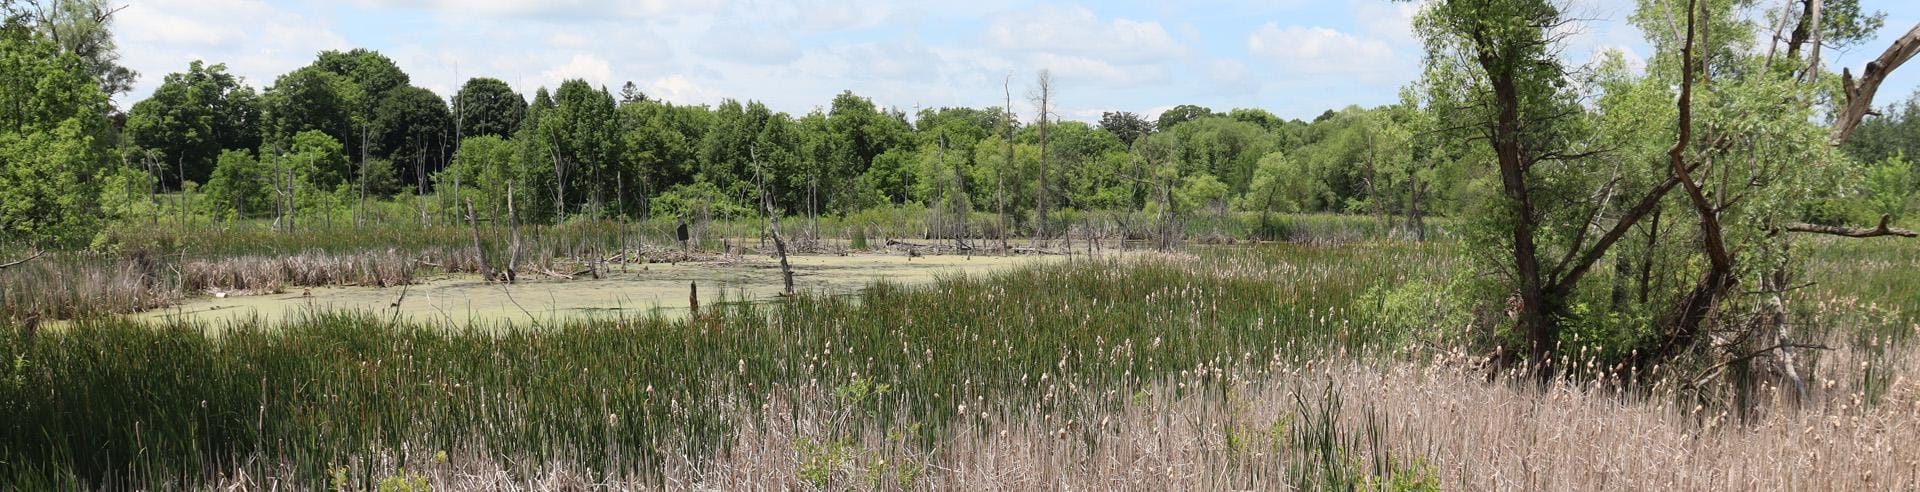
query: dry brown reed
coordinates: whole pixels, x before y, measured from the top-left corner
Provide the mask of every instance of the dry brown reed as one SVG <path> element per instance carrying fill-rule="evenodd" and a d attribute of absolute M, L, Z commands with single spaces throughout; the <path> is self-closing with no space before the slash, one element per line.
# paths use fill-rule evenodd
<path fill-rule="evenodd" d="M 960 422 L 952 434 L 928 446 L 916 445 L 906 422 L 891 428 L 850 425 L 853 410 L 824 386 L 806 385 L 761 406 L 730 405 L 742 427 L 728 455 L 704 461 L 674 460 L 652 477 L 601 477 L 560 459 L 538 464 L 497 459 L 478 452 L 432 453 L 414 449 L 409 460 L 375 459 L 375 476 L 408 477 L 438 489 L 923 490 L 1284 490 L 1346 484 L 1368 489 L 1563 490 L 1911 490 L 1920 487 L 1920 447 L 1910 445 L 1920 426 L 1920 384 L 1898 377 L 1876 403 L 1866 403 L 1860 355 L 1845 346 L 1826 358 L 1831 368 L 1807 402 L 1794 407 L 1777 400 L 1747 420 L 1690 404 L 1688 391 L 1666 382 L 1636 389 L 1605 381 L 1561 382 L 1543 390 L 1531 382 L 1489 381 L 1452 357 L 1416 362 L 1364 362 L 1340 358 L 1305 364 L 1275 364 L 1245 378 L 1200 370 L 1140 392 L 1118 407 L 1083 415 L 1053 414 L 1034 408 L 1000 408 L 986 401 L 954 408 Z M 223 484 L 260 486 L 276 479 L 236 476 Z M 1920 358 L 1902 357 L 1895 369 L 1904 375 L 1920 369 Z"/>

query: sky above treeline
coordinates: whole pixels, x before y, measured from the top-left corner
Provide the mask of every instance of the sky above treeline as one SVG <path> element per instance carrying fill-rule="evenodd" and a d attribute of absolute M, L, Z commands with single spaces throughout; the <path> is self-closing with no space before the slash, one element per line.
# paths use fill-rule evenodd
<path fill-rule="evenodd" d="M 725 98 L 761 100 L 778 111 L 804 115 L 846 89 L 910 113 L 921 107 L 1004 105 L 1003 83 L 1010 77 L 1016 112 L 1030 118 L 1026 97 L 1037 70 L 1048 68 L 1056 75 L 1057 110 L 1063 118 L 1095 122 L 1103 111 L 1134 111 L 1150 117 L 1179 104 L 1197 104 L 1214 108 L 1259 107 L 1289 118 L 1310 118 L 1330 108 L 1395 103 L 1400 88 L 1418 77 L 1422 49 L 1410 26 L 1417 4 L 1382 0 L 1211 0 L 1036 3 L 1006 0 L 939 1 L 707 0 L 128 0 L 115 28 L 124 64 L 142 73 L 134 91 L 116 101 L 123 108 L 149 95 L 167 73 L 183 71 L 193 59 L 224 64 L 254 87 L 266 87 L 279 75 L 310 63 L 321 50 L 367 48 L 387 54 L 420 85 L 447 97 L 468 77 L 489 76 L 504 80 L 525 94 L 577 77 L 617 92 L 629 80 L 649 96 L 681 104 L 714 104 Z M 1626 22 L 1634 0 L 1569 0 L 1571 11 L 1588 22 L 1566 42 L 1565 57 L 1582 64 L 1604 50 L 1621 50 L 1635 63 L 1649 52 L 1640 32 Z M 1889 13 L 1878 40 L 1828 59 L 1833 67 L 1860 67 L 1920 20 L 1920 2 L 1862 0 L 1867 8 Z M 1920 67 L 1898 72 L 1881 90 L 1880 104 L 1906 98 L 1920 82 Z"/>

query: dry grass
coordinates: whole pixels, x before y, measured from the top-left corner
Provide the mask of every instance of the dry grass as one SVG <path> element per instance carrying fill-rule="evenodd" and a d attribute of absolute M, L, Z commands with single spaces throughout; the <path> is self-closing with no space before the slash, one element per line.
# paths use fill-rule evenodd
<path fill-rule="evenodd" d="M 1745 423 L 1726 413 L 1705 413 L 1685 403 L 1686 393 L 1664 383 L 1631 395 L 1608 383 L 1557 384 L 1544 391 L 1529 383 L 1491 382 L 1449 359 L 1428 362 L 1275 364 L 1245 378 L 1202 369 L 1131 396 L 1128 404 L 1085 415 L 1048 414 L 1033 408 L 998 408 L 986 401 L 955 408 L 961 423 L 952 434 L 927 446 L 916 443 L 906 422 L 891 428 L 850 425 L 856 411 L 843 394 L 819 384 L 796 388 L 762 407 L 729 404 L 742 426 L 729 454 L 709 461 L 673 460 L 654 478 L 599 477 L 562 459 L 535 464 L 466 451 L 445 455 L 415 449 L 404 463 L 388 454 L 374 460 L 374 476 L 409 477 L 438 489 L 915 490 L 1274 490 L 1316 488 L 1507 490 L 1910 490 L 1920 486 L 1920 448 L 1909 445 L 1920 428 L 1920 385 L 1897 378 L 1877 404 L 1865 404 L 1854 352 L 1843 348 L 1829 357 L 1834 379 L 1822 379 L 1809 403 L 1794 410 L 1777 401 Z M 237 475 L 224 484 L 259 487 L 281 480 Z M 1920 368 L 1920 359 L 1904 357 L 1896 369 L 1906 375 Z"/>
<path fill-rule="evenodd" d="M 0 320 L 37 318 L 46 319 L 66 319 L 113 314 L 131 313 L 164 306 L 178 299 L 181 294 L 169 282 L 170 273 L 149 257 L 123 259 L 84 254 L 56 254 L 9 269 L 0 279 Z"/>
<path fill-rule="evenodd" d="M 411 283 L 414 277 L 415 260 L 392 250 L 342 255 L 314 253 L 277 257 L 248 256 L 186 262 L 182 267 L 182 287 L 190 292 L 228 292 L 251 293 L 274 292 L 285 286 L 333 286 L 358 285 L 382 287 Z"/>

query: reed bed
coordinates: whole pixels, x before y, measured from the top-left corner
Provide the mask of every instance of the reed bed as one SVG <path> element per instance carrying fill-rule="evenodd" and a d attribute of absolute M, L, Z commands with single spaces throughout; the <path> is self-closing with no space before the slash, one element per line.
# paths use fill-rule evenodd
<path fill-rule="evenodd" d="M 34 320 L 69 319 L 131 313 L 165 306 L 181 298 L 176 271 L 165 266 L 162 260 L 147 256 L 124 258 L 82 253 L 47 254 L 38 260 L 16 266 L 0 274 L 0 324 L 12 319 L 16 324 Z"/>
<path fill-rule="evenodd" d="M 1697 363 L 1641 380 L 1590 368 L 1542 390 L 1530 382 L 1488 380 L 1465 353 L 1429 337 L 1454 328 L 1382 318 L 1382 288 L 1437 283 L 1456 270 L 1450 245 L 1362 242 L 1339 246 L 1279 245 L 1081 260 L 1016 270 L 990 278 L 950 277 L 916 289 L 879 283 L 851 296 L 804 295 L 770 303 L 720 303 L 690 318 L 614 317 L 527 328 L 395 323 L 382 313 L 315 313 L 279 324 L 243 321 L 221 327 L 89 319 L 39 334 L 1 327 L 0 488 L 455 488 L 1128 489 L 1695 489 L 1914 488 L 1916 451 L 1899 446 L 1920 424 L 1920 388 L 1906 379 L 1918 369 L 1901 332 L 1919 330 L 1900 309 L 1862 310 L 1872 295 L 1796 292 L 1795 311 L 1804 324 L 1846 325 L 1825 340 L 1834 350 L 1808 353 L 1815 390 L 1796 404 L 1781 403 L 1777 385 L 1760 384 L 1746 407 L 1730 403 L 1728 384 L 1700 385 Z"/>
<path fill-rule="evenodd" d="M 1837 370 L 1805 406 L 1781 408 L 1744 422 L 1728 413 L 1693 405 L 1675 385 L 1637 387 L 1563 379 L 1544 391 L 1530 381 L 1488 381 L 1483 373 L 1462 371 L 1456 355 L 1421 361 L 1374 362 L 1338 357 L 1201 373 L 1177 375 L 1134 392 L 1125 401 L 1084 418 L 1032 409 L 975 413 L 973 407 L 956 407 L 952 419 L 960 423 L 931 447 L 910 440 L 911 425 L 875 426 L 858 403 L 870 396 L 818 383 L 804 383 L 757 407 L 739 402 L 720 409 L 741 424 L 724 453 L 701 460 L 669 460 L 641 473 L 600 474 L 565 459 L 530 463 L 501 458 L 470 444 L 448 453 L 381 451 L 365 471 L 385 483 L 415 483 L 438 489 L 629 489 L 950 490 L 1069 489 L 1240 490 L 1335 489 L 1420 490 L 1909 490 L 1920 485 L 1920 452 L 1902 437 L 1920 430 L 1920 386 L 1904 379 L 1880 403 L 1865 402 L 1858 370 Z M 299 481 L 285 466 L 261 471 L 238 470 L 214 482 L 222 489 Z M 1920 370 L 1913 358 L 1903 358 L 1901 370 Z M 1854 357 L 1843 348 L 1833 358 Z M 413 449 L 433 449 L 424 439 Z M 351 476 L 343 466 L 334 477 Z"/>
<path fill-rule="evenodd" d="M 1180 371 L 1374 346 L 1369 326 L 1348 324 L 1338 314 L 1356 294 L 1400 274 L 1423 253 L 1420 246 L 1380 246 L 1316 251 L 1276 268 L 1244 255 L 1092 261 L 1024 270 L 993 279 L 951 278 L 919 290 L 879 284 L 854 297 L 805 296 L 773 305 L 723 304 L 692 320 L 637 318 L 578 321 L 561 326 L 456 330 L 430 325 L 391 325 L 377 313 L 321 313 L 280 326 L 241 322 L 214 338 L 200 325 L 151 326 L 119 320 L 84 320 L 58 333 L 11 334 L 0 343 L 0 359 L 16 361 L 0 394 L 0 410 L 14 416 L 0 431 L 0 476 L 72 478 L 97 486 L 160 483 L 192 484 L 245 462 L 293 462 L 293 475 L 316 481 L 374 449 L 403 449 L 421 435 L 434 439 L 431 449 L 452 450 L 476 442 L 499 458 L 530 464 L 561 460 L 600 475 L 640 474 L 675 460 L 695 460 L 721 453 L 738 425 L 727 405 L 754 408 L 781 392 L 811 384 L 876 394 L 861 404 L 873 425 L 915 424 L 912 441 L 928 447 L 950 431 L 957 402 L 973 400 L 978 411 L 1016 412 L 1025 407 L 1079 413 L 1126 400 L 1131 390 Z M 1195 276 L 1189 270 L 1196 261 L 1233 275 Z M 1299 281 L 1280 283 L 1256 280 L 1283 271 Z M 1106 393 L 1079 392 L 1081 387 L 1106 388 Z"/>

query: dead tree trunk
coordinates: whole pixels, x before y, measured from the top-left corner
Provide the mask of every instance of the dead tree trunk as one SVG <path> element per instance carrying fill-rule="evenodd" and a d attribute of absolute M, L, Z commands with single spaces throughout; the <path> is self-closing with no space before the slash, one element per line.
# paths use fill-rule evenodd
<path fill-rule="evenodd" d="M 1042 70 L 1037 79 L 1037 93 L 1039 115 L 1038 128 L 1040 143 L 1038 190 L 1036 205 L 1036 233 L 1034 244 L 1037 249 L 1051 238 L 1048 235 L 1048 213 L 1049 191 L 1048 162 L 1048 129 L 1052 91 L 1052 77 L 1050 71 Z"/>
<path fill-rule="evenodd" d="M 794 281 L 794 275 L 789 262 L 787 245 L 779 231 L 778 214 L 774 211 L 771 199 L 766 190 L 756 151 L 750 148 L 750 158 L 754 161 L 755 171 L 755 180 L 758 185 L 762 210 L 771 227 L 771 234 L 779 257 L 785 296 L 791 296 L 795 294 Z"/>
<path fill-rule="evenodd" d="M 1000 248 L 1004 252 L 1010 249 L 1007 237 L 1009 224 L 1006 210 L 1005 183 L 1005 171 L 1007 167 L 1014 165 L 1015 159 L 1013 121 L 1014 116 L 1011 111 L 1010 74 L 1004 82 L 1003 88 L 1006 92 L 1006 105 L 1003 110 L 1004 146 L 1004 159 L 1001 165 L 996 167 L 995 174 L 998 182 L 996 194 Z"/>
<path fill-rule="evenodd" d="M 487 253 L 482 242 L 473 205 L 470 198 L 465 200 L 467 221 L 470 227 L 473 245 L 479 262 L 482 276 L 489 282 L 495 281 L 496 277 L 489 262 Z"/>
<path fill-rule="evenodd" d="M 510 240 L 507 264 L 504 274 L 505 281 L 510 284 L 515 283 L 517 279 L 517 267 L 521 245 L 518 217 L 514 204 L 514 196 L 513 181 L 509 179 L 506 183 L 506 198 L 507 216 L 510 232 Z"/>

